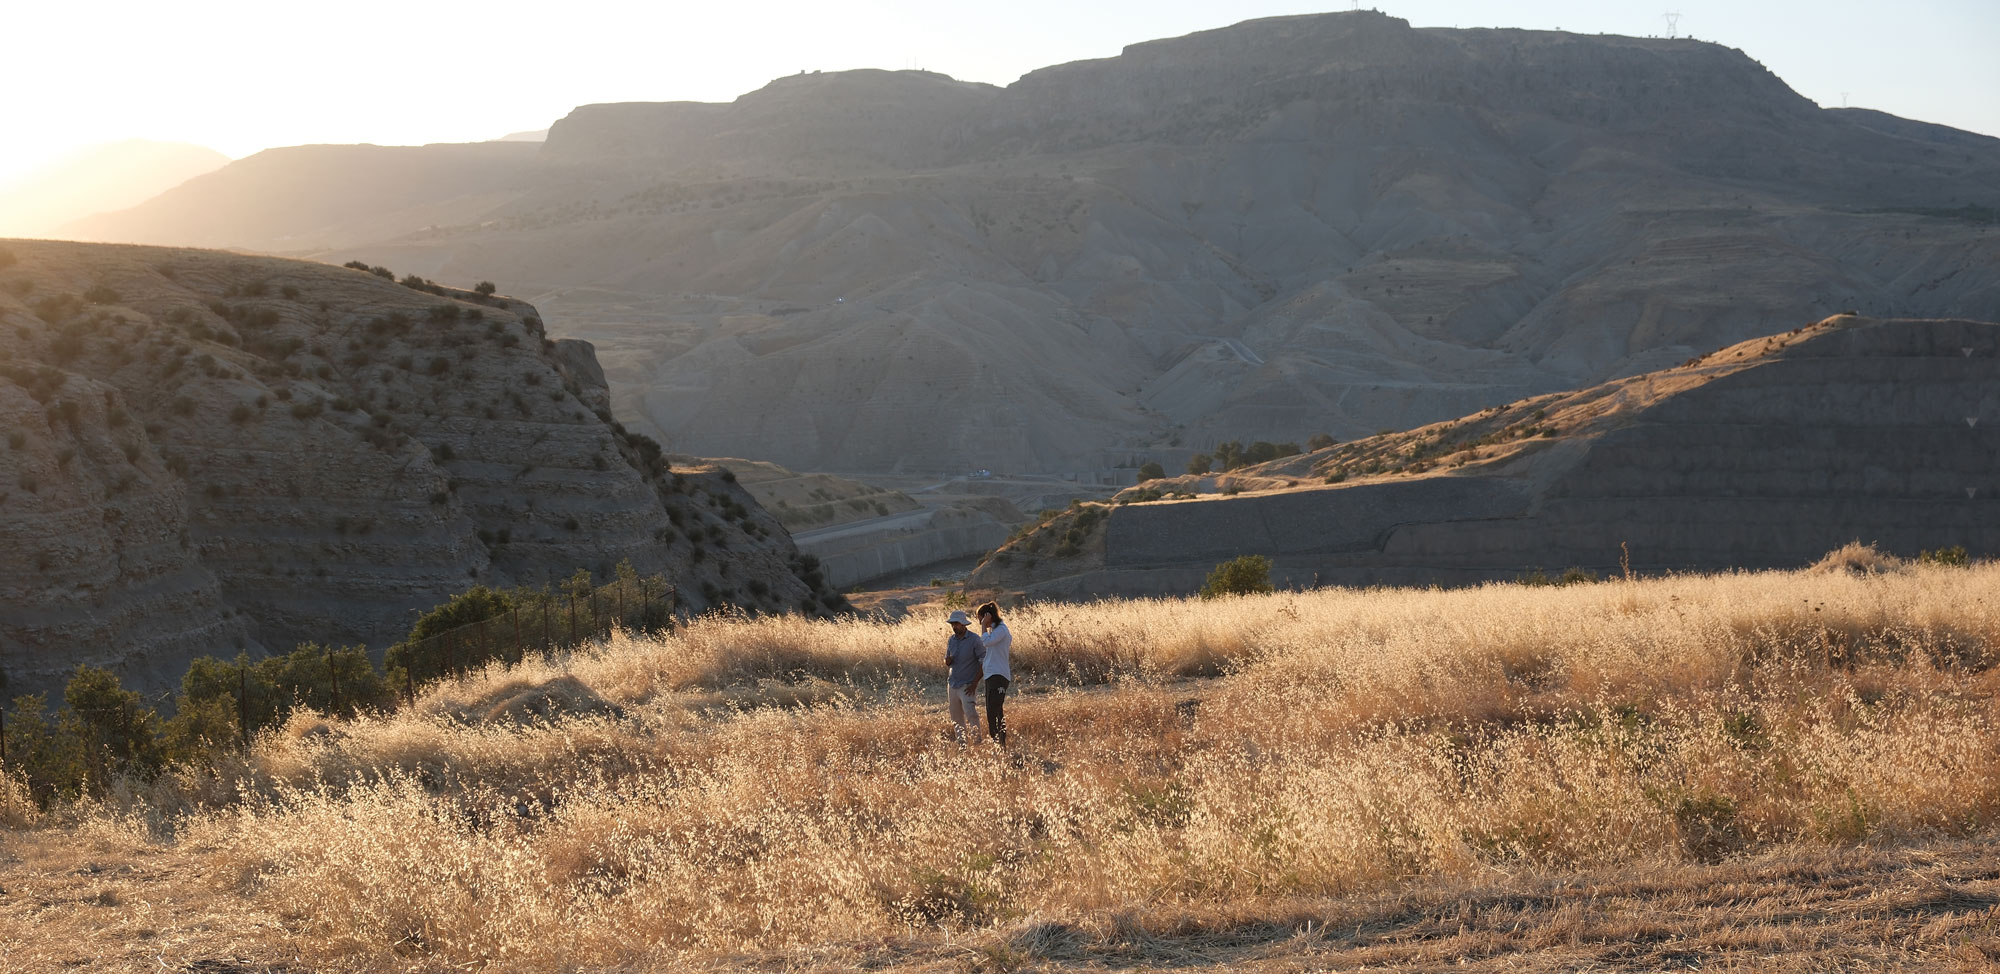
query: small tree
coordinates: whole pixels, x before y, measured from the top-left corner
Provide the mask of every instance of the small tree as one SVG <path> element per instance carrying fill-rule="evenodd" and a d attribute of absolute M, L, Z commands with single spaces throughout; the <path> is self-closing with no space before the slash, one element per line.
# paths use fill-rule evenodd
<path fill-rule="evenodd" d="M 198 701 L 182 696 L 176 715 L 166 722 L 162 734 L 162 740 L 165 760 L 177 764 L 198 766 L 208 763 L 217 755 L 237 745 L 243 736 L 238 725 L 238 711 L 232 699 L 225 696 L 212 696 Z"/>
<path fill-rule="evenodd" d="M 1323 432 L 1313 434 L 1307 441 L 1307 449 L 1313 451 L 1325 449 L 1335 445 L 1339 442 L 1329 434 Z"/>
<path fill-rule="evenodd" d="M 1141 483 L 1151 480 L 1165 478 L 1165 472 L 1161 464 L 1154 461 L 1148 461 L 1139 468 L 1138 479 Z"/>
<path fill-rule="evenodd" d="M 1199 476 L 1210 473 L 1213 466 L 1213 459 L 1209 454 L 1197 454 L 1191 457 L 1186 467 L 1187 474 Z"/>
<path fill-rule="evenodd" d="M 1271 560 L 1263 555 L 1245 555 L 1217 565 L 1208 576 L 1199 594 L 1206 599 L 1235 595 L 1273 592 L 1274 588 L 1270 580 Z"/>
<path fill-rule="evenodd" d="M 138 692 L 124 689 L 115 674 L 101 668 L 81 664 L 64 689 L 64 701 L 74 718 L 73 729 L 82 737 L 85 748 L 85 765 L 91 784 L 101 786 L 115 773 L 130 772 L 145 775 L 158 768 L 158 719 Z"/>
<path fill-rule="evenodd" d="M 454 652 L 448 661 L 443 650 L 432 638 L 462 627 L 507 614 L 515 608 L 515 601 L 506 593 L 479 585 L 460 594 L 422 616 L 405 640 L 391 647 L 385 654 L 384 666 L 390 673 L 391 686 L 408 681 L 426 681 L 445 675 L 448 667 L 456 673 L 487 663 L 493 657 L 477 658 L 471 651 Z"/>
<path fill-rule="evenodd" d="M 482 297 L 491 297 L 497 290 L 496 284 L 490 281 L 483 281 L 478 283 L 474 289 L 476 293 Z"/>
<path fill-rule="evenodd" d="M 7 772 L 22 776 L 36 801 L 44 807 L 59 796 L 73 797 L 80 792 L 84 777 L 85 755 L 82 739 L 65 723 L 74 719 L 66 713 L 53 717 L 46 712 L 46 695 L 16 696 L 7 711 Z"/>

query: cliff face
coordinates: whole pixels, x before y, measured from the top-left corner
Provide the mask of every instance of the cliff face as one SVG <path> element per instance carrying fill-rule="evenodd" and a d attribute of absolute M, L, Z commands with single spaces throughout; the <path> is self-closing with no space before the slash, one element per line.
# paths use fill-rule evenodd
<path fill-rule="evenodd" d="M 672 579 L 690 611 L 725 600 L 759 608 L 820 607 L 833 595 L 800 581 L 789 535 L 718 467 L 672 465 L 656 446 L 609 419 L 609 394 L 586 342 L 548 342 L 535 309 L 514 300 L 407 287 L 360 270 L 200 251 L 9 240 L 0 245 L 0 410 L 0 650 L 12 688 L 48 686 L 79 662 L 115 666 L 140 685 L 176 680 L 191 654 L 286 648 L 301 640 L 382 645 L 407 630 L 412 614 L 474 584 L 544 584 L 583 568 L 604 576 L 621 560 Z"/>
<path fill-rule="evenodd" d="M 1704 42 L 1506 30 L 1420 29 L 1376 13 L 1266 19 L 1132 46 L 1116 57 L 1046 67 L 1003 89 L 917 72 L 860 71 L 783 77 L 728 104 L 584 105 L 555 125 L 534 166 L 488 196 L 471 177 L 420 193 L 415 172 L 391 194 L 317 176 L 294 183 L 290 202 L 263 192 L 284 156 L 233 166 L 92 229 L 114 239 L 224 244 L 355 258 L 458 281 L 533 282 L 555 332 L 597 341 L 621 412 L 679 452 L 764 458 L 803 470 L 1099 474 L 1115 458 L 1167 458 L 1225 440 L 1347 438 L 1434 422 L 1500 403 L 1650 371 L 1732 343 L 1849 309 L 1883 317 L 1984 317 L 2000 300 L 2000 141 L 1871 113 L 1818 109 L 1744 53 Z"/>
<path fill-rule="evenodd" d="M 1967 321 L 1881 321 L 1839 316 L 1798 331 L 1745 343 L 1679 368 L 1488 410 L 1455 421 L 1371 438 L 1221 475 L 1175 477 L 1145 485 L 1164 494 L 1195 494 L 1198 498 L 1110 507 L 1096 530 L 1054 555 L 1075 518 L 1063 518 L 1002 550 L 974 575 L 972 584 L 1057 595 L 1193 592 L 1216 563 L 1247 553 L 1270 556 L 1280 584 L 1461 583 L 1578 567 L 1608 575 L 1629 564 L 1640 571 L 1799 567 L 1850 541 L 1868 542 L 1905 556 L 1960 545 L 1981 558 L 2000 554 L 2000 325 Z"/>

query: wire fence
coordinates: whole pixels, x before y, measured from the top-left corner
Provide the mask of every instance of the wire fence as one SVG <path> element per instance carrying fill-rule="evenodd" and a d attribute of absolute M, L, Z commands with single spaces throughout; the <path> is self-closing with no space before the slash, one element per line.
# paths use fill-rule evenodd
<path fill-rule="evenodd" d="M 656 578 L 625 578 L 592 588 L 573 587 L 561 592 L 538 591 L 518 595 L 509 610 L 447 630 L 397 644 L 389 650 L 388 663 L 392 670 L 399 667 L 405 701 L 413 703 L 421 683 L 458 675 L 494 662 L 517 664 L 531 653 L 552 656 L 607 636 L 615 628 L 648 632 L 672 625 L 679 602 L 676 588 Z"/>
<path fill-rule="evenodd" d="M 561 590 L 517 590 L 508 594 L 508 606 L 494 615 L 390 646 L 380 671 L 356 648 L 318 647 L 325 658 L 314 663 L 310 674 L 292 674 L 305 685 L 272 687 L 255 671 L 259 663 L 240 658 L 231 668 L 228 691 L 242 743 L 247 744 L 254 728 L 267 722 L 278 701 L 269 699 L 275 692 L 339 712 L 356 705 L 372 705 L 365 690 L 391 680 L 390 695 L 412 706 L 423 686 L 495 663 L 518 664 L 533 653 L 548 659 L 606 637 L 616 629 L 652 631 L 671 627 L 681 606 L 676 588 L 661 578 L 628 575 L 600 585 L 566 583 Z M 0 770 L 10 767 L 6 703 L 0 700 Z M 140 706 L 156 711 L 170 700 L 170 691 L 141 698 Z M 125 709 L 83 707 L 87 713 Z"/>

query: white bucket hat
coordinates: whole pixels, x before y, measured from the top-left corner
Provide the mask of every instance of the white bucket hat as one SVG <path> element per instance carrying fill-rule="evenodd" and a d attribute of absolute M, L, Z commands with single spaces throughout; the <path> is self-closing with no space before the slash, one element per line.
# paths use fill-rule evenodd
<path fill-rule="evenodd" d="M 969 625 L 972 621 L 964 610 L 954 610 L 950 615 L 948 619 L 948 623 L 963 623 Z"/>

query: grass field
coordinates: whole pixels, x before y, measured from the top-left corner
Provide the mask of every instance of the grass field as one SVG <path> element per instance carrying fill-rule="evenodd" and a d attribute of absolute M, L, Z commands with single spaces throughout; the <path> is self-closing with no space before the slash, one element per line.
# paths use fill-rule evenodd
<path fill-rule="evenodd" d="M 1029 606 L 1016 611 L 1015 747 L 958 747 L 946 732 L 940 620 L 708 619 L 665 637 L 618 637 L 593 652 L 439 685 L 404 712 L 336 724 L 304 716 L 217 768 L 190 769 L 46 814 L 10 797 L 0 899 L 0 964 L 21 970 L 875 969 L 992 970 L 1222 966 L 1244 970 L 1385 969 L 1988 969 L 2000 960 L 2000 565 L 1672 577 L 1558 587 L 1495 585 L 1463 590 L 1328 590 L 1226 599 Z"/>

